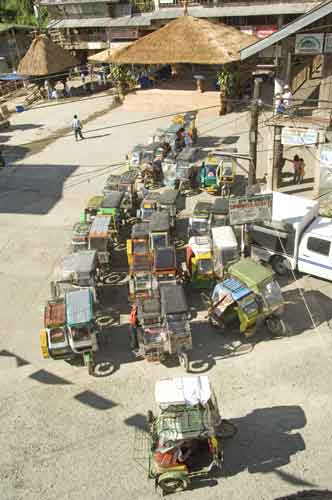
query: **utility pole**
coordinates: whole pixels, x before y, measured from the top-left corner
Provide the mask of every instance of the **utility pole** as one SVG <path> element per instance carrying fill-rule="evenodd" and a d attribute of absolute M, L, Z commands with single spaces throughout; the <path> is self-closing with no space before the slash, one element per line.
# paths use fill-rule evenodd
<path fill-rule="evenodd" d="M 262 80 L 256 77 L 254 80 L 254 87 L 253 98 L 250 109 L 250 120 L 249 143 L 249 154 L 251 159 L 249 167 L 248 180 L 248 188 L 249 188 L 256 183 L 257 152 L 258 127 L 259 109 L 260 85 Z"/>
<path fill-rule="evenodd" d="M 283 147 L 281 141 L 282 127 L 278 126 L 274 126 L 274 136 L 273 153 L 272 176 L 272 184 L 271 186 L 272 190 L 277 190 L 279 186 L 281 179 L 280 179 L 282 159 L 283 155 Z"/>

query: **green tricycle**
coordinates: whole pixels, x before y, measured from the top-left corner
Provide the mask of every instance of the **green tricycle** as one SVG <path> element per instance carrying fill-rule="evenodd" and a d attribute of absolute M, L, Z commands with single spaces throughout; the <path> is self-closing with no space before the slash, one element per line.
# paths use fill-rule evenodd
<path fill-rule="evenodd" d="M 190 376 L 165 379 L 156 382 L 155 393 L 156 402 L 159 408 L 158 416 L 154 416 L 152 412 L 148 412 L 149 433 L 147 437 L 149 453 L 148 460 L 148 477 L 155 480 L 155 489 L 160 488 L 163 495 L 182 491 L 188 488 L 193 481 L 209 477 L 219 477 L 222 469 L 223 456 L 222 451 L 222 440 L 234 436 L 237 430 L 234 424 L 221 418 L 216 398 L 209 381 L 208 376 Z"/>

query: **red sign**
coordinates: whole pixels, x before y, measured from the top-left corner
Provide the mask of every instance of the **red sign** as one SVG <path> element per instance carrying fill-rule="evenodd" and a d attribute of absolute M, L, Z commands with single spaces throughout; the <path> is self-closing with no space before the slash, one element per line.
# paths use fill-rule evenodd
<path fill-rule="evenodd" d="M 264 38 L 271 35 L 273 33 L 277 31 L 277 26 L 275 25 L 260 25 L 258 26 L 242 26 L 240 27 L 240 31 L 251 35 L 254 35 L 259 38 Z"/>
<path fill-rule="evenodd" d="M 273 33 L 277 31 L 277 26 L 273 25 L 263 25 L 261 26 L 256 26 L 255 29 L 254 34 L 259 38 L 264 38 L 271 35 Z"/>

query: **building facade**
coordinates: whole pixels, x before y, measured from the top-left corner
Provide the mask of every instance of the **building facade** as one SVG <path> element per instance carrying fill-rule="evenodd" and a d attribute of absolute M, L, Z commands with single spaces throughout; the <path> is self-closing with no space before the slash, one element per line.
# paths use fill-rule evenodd
<path fill-rule="evenodd" d="M 50 19 L 49 27 L 53 40 L 75 53 L 82 61 L 89 55 L 109 47 L 115 47 L 123 42 L 132 41 L 157 29 L 183 14 L 183 0 L 177 0 L 123 0 L 41 0 L 41 5 L 47 7 Z M 298 1 L 294 0 L 253 0 L 249 3 L 241 0 L 226 1 L 216 0 L 188 0 L 188 13 L 193 16 L 231 25 L 262 38 L 271 34 L 320 3 L 313 0 Z"/>

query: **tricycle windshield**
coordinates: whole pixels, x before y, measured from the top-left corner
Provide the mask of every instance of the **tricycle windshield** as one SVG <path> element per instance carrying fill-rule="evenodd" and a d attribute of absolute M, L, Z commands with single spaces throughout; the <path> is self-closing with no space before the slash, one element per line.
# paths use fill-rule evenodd
<path fill-rule="evenodd" d="M 88 326 L 81 326 L 83 327 L 79 327 L 71 328 L 71 334 L 74 341 L 77 342 L 85 341 L 90 339 L 90 330 Z"/>
<path fill-rule="evenodd" d="M 102 252 L 107 251 L 108 247 L 109 239 L 107 238 L 91 238 L 90 241 L 90 249 L 92 250 L 96 250 L 100 252 Z"/>
<path fill-rule="evenodd" d="M 154 249 L 166 247 L 167 245 L 167 235 L 163 233 L 152 234 L 153 247 Z"/>
<path fill-rule="evenodd" d="M 179 314 L 168 314 L 167 317 L 168 326 L 169 326 L 171 330 L 180 332 L 186 329 L 186 325 L 187 317 L 186 313 L 181 313 Z"/>
<path fill-rule="evenodd" d="M 283 303 L 283 300 L 281 290 L 279 285 L 277 281 L 273 280 L 266 282 L 262 285 L 261 292 L 269 307 L 272 308 Z"/>
<path fill-rule="evenodd" d="M 156 317 L 152 317 L 144 318 L 144 324 L 145 326 L 150 325 L 160 325 L 160 317 L 158 316 L 154 316 Z"/>
<path fill-rule="evenodd" d="M 178 162 L 177 169 L 177 176 L 181 178 L 188 179 L 190 170 L 189 167 L 189 165 L 185 162 Z"/>
<path fill-rule="evenodd" d="M 212 274 L 213 272 L 213 264 L 211 259 L 202 259 L 198 261 L 197 266 L 197 270 L 199 274 L 203 275 Z"/>
<path fill-rule="evenodd" d="M 133 253 L 136 254 L 147 254 L 149 250 L 148 247 L 148 242 L 145 240 L 137 240 L 133 242 Z"/>
<path fill-rule="evenodd" d="M 148 163 L 152 163 L 154 158 L 154 156 L 152 152 L 145 152 L 143 156 L 143 161 Z"/>
<path fill-rule="evenodd" d="M 208 177 L 216 177 L 216 166 L 207 165 L 206 167 L 205 174 Z"/>
<path fill-rule="evenodd" d="M 192 233 L 198 235 L 203 235 L 207 234 L 209 227 L 209 223 L 208 219 L 196 219 L 196 218 L 192 220 L 191 229 L 192 229 Z"/>
<path fill-rule="evenodd" d="M 213 223 L 214 227 L 222 227 L 226 225 L 226 217 L 223 215 L 216 215 L 216 213 L 213 217 Z"/>
<path fill-rule="evenodd" d="M 226 248 L 222 249 L 220 257 L 221 262 L 220 263 L 224 265 L 238 260 L 239 254 L 238 255 L 238 250 L 239 249 L 230 247 L 231 248 Z"/>
<path fill-rule="evenodd" d="M 150 288 L 150 276 L 147 272 L 146 274 L 140 274 L 135 276 L 135 281 L 137 291 L 138 290 L 145 290 Z"/>
<path fill-rule="evenodd" d="M 229 177 L 233 176 L 233 172 L 232 165 L 231 163 L 223 163 L 222 170 L 222 175 L 225 176 Z"/>
<path fill-rule="evenodd" d="M 142 219 L 147 220 L 149 220 L 150 219 L 152 215 L 154 210 L 151 208 L 142 208 Z"/>
<path fill-rule="evenodd" d="M 64 330 L 61 328 L 53 328 L 50 332 L 50 339 L 52 344 L 56 344 L 65 342 L 66 341 L 65 334 Z"/>

